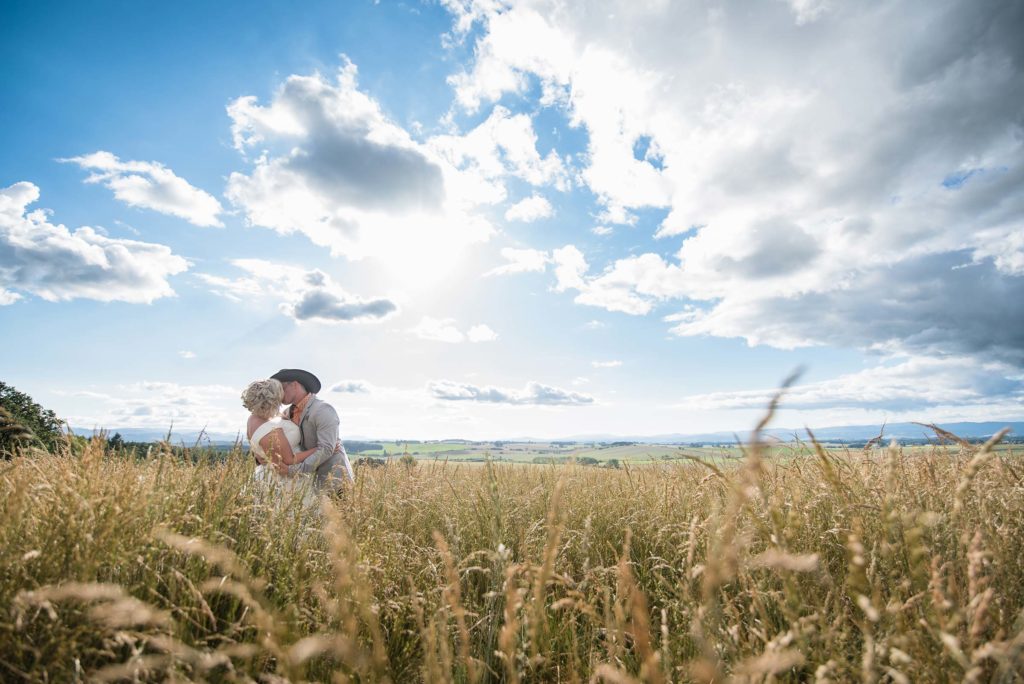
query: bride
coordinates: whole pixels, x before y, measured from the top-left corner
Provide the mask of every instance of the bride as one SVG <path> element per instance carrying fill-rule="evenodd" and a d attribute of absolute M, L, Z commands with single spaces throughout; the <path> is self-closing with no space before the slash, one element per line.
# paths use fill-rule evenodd
<path fill-rule="evenodd" d="M 282 384 L 273 378 L 251 382 L 242 394 L 242 405 L 252 413 L 248 419 L 246 433 L 257 464 L 255 478 L 259 481 L 274 483 L 289 489 L 308 484 L 308 477 L 299 471 L 299 465 L 308 457 L 316 452 L 316 448 L 299 451 L 301 435 L 299 427 L 293 422 L 279 415 L 284 393 Z"/>

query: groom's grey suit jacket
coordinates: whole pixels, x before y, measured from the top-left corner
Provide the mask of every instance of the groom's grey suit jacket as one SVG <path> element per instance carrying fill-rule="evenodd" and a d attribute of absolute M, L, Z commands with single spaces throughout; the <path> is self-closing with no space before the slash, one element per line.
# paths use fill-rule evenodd
<path fill-rule="evenodd" d="M 301 434 L 300 446 L 303 451 L 316 447 L 317 451 L 300 464 L 301 472 L 315 472 L 318 484 L 325 480 L 334 464 L 335 446 L 338 442 L 340 421 L 337 413 L 331 405 L 319 399 L 314 394 L 306 405 L 298 422 Z"/>

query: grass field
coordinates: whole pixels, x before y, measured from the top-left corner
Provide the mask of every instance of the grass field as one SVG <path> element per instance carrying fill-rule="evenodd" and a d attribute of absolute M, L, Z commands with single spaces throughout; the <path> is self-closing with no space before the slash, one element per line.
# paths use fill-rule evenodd
<path fill-rule="evenodd" d="M 1017 452 L 975 448 L 810 452 L 786 455 L 752 448 L 745 460 L 628 465 L 619 470 L 577 466 L 525 467 L 432 462 L 361 469 L 354 488 L 314 509 L 253 485 L 250 458 L 235 452 L 224 463 L 203 452 L 138 461 L 94 441 L 83 455 L 28 454 L 0 466 L 0 681 L 591 681 L 624 682 L 743 681 L 1024 681 L 1024 464 Z"/>

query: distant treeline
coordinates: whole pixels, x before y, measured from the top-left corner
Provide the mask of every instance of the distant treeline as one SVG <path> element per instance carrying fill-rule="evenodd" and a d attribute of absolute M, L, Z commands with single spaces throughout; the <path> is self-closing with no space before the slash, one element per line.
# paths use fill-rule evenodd
<path fill-rule="evenodd" d="M 601 466 L 609 468 L 619 468 L 620 464 L 619 460 L 614 458 L 604 462 L 591 457 L 586 457 L 574 458 L 570 456 L 537 456 L 532 459 L 532 463 L 545 465 L 554 464 L 565 464 L 574 462 L 579 465 L 590 466 Z"/>
<path fill-rule="evenodd" d="M 384 448 L 383 444 L 371 442 L 357 441 L 343 440 L 343 444 L 345 449 L 348 454 L 362 453 L 368 451 L 382 451 Z"/>
<path fill-rule="evenodd" d="M 115 433 L 107 437 L 108 446 L 113 449 L 136 450 L 146 451 L 151 447 L 161 442 L 159 441 L 135 441 L 125 440 L 119 433 Z M 347 453 L 351 454 L 369 451 L 383 451 L 383 444 L 379 443 L 354 440 L 343 440 L 343 444 Z M 202 441 L 197 444 L 171 444 L 172 448 L 192 448 L 196 447 L 220 451 L 231 451 L 236 445 L 232 443 L 222 442 L 210 442 Z"/>

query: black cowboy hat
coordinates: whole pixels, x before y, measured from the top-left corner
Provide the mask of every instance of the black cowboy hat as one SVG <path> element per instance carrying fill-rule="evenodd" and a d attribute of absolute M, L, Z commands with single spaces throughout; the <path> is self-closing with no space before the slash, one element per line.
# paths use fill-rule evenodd
<path fill-rule="evenodd" d="M 283 369 L 269 377 L 283 383 L 286 382 L 297 381 L 310 393 L 315 394 L 321 390 L 321 383 L 319 379 L 310 372 L 300 369 Z"/>

